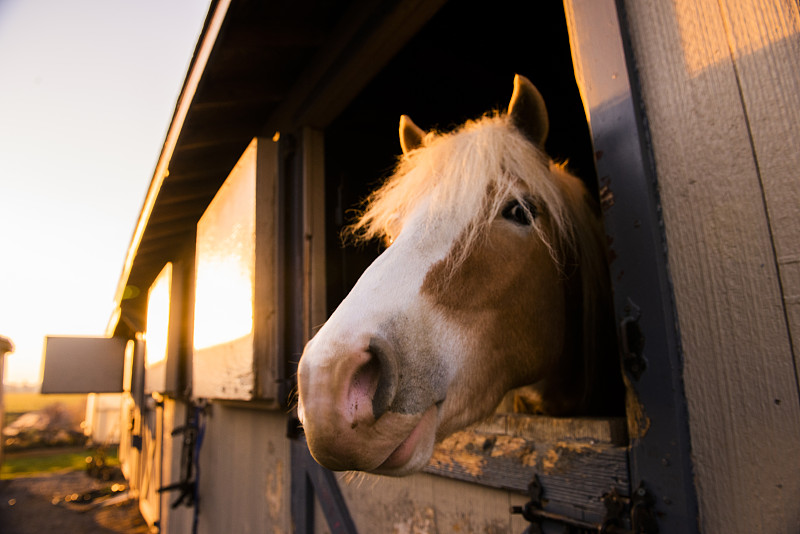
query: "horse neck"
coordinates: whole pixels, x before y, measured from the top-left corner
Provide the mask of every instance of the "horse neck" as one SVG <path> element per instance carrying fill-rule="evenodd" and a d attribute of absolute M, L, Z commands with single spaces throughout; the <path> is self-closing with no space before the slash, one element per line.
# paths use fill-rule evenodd
<path fill-rule="evenodd" d="M 565 298 L 566 327 L 564 334 L 564 348 L 556 366 L 545 382 L 545 388 L 542 393 L 547 412 L 556 415 L 568 414 L 597 415 L 617 414 L 622 408 L 624 388 L 622 386 L 610 293 L 604 279 L 585 277 L 581 267 L 575 261 L 566 261 Z"/>

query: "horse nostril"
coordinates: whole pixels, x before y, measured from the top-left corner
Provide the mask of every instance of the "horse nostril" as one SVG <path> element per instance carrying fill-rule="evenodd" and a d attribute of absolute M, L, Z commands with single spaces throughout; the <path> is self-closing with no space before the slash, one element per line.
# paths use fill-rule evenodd
<path fill-rule="evenodd" d="M 368 351 L 372 356 L 372 360 L 377 363 L 377 382 L 372 399 L 372 407 L 374 416 L 376 420 L 387 411 L 394 399 L 397 387 L 397 381 L 398 377 L 396 360 L 390 356 L 393 353 L 388 343 L 384 340 L 380 338 L 371 338 Z"/>
<path fill-rule="evenodd" d="M 358 423 L 359 418 L 358 413 L 362 413 L 366 410 L 372 410 L 373 401 L 378 387 L 380 376 L 380 362 L 373 354 L 369 353 L 369 359 L 355 371 L 351 381 L 348 397 L 350 406 L 349 407 L 353 422 L 354 428 Z M 373 414 L 373 416 L 376 420 L 379 415 Z"/>

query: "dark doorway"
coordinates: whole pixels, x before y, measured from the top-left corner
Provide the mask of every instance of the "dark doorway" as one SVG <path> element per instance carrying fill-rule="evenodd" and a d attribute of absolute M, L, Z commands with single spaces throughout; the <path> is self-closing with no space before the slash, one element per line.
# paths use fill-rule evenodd
<path fill-rule="evenodd" d="M 535 11 L 511 0 L 499 0 L 489 4 L 451 1 L 418 33 L 325 131 L 326 161 L 327 294 L 328 312 L 332 312 L 380 251 L 378 244 L 359 247 L 343 247 L 340 234 L 366 195 L 390 175 L 400 151 L 397 129 L 400 114 L 408 114 L 421 128 L 447 130 L 493 109 L 505 109 L 510 98 L 514 73 L 525 75 L 538 87 L 548 105 L 551 127 L 546 149 L 556 161 L 567 161 L 569 168 L 586 182 L 590 191 L 596 196 L 597 185 L 592 146 L 582 103 L 575 81 L 564 12 L 560 2 L 535 2 Z"/>

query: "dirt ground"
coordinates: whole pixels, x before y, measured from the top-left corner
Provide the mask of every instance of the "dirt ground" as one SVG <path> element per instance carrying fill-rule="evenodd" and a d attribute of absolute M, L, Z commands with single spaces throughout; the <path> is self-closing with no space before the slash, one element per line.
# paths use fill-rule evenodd
<path fill-rule="evenodd" d="M 84 471 L 67 472 L 31 477 L 0 480 L 0 533 L 5 534 L 38 534 L 46 532 L 60 532 L 73 534 L 145 534 L 150 531 L 139 513 L 137 501 L 124 498 L 124 493 L 118 493 L 110 497 L 96 499 L 87 504 L 78 504 L 71 501 L 90 492 L 103 493 L 112 483 L 89 477 Z"/>

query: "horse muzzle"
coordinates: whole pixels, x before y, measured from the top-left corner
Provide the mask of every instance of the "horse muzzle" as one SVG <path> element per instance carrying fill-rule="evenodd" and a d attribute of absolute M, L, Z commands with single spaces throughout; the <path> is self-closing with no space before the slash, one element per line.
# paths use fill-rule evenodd
<path fill-rule="evenodd" d="M 402 475 L 423 467 L 431 454 L 438 424 L 439 401 L 430 394 L 421 394 L 414 372 L 406 372 L 402 355 L 398 355 L 395 346 L 379 336 L 365 336 L 349 343 L 339 341 L 327 342 L 318 335 L 306 347 L 298 368 L 299 405 L 298 414 L 303 425 L 311 454 L 322 465 L 333 470 L 357 470 L 388 474 Z"/>

